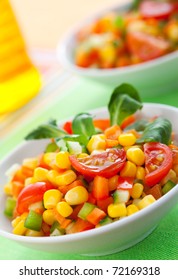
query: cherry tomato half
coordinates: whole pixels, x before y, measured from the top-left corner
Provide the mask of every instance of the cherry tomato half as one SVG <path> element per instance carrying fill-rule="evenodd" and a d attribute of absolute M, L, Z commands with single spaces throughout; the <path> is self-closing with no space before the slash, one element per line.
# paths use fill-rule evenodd
<path fill-rule="evenodd" d="M 168 19 L 171 14 L 172 14 L 174 10 L 174 6 L 172 3 L 164 2 L 159 2 L 150 0 L 146 1 L 148 0 L 144 1 L 140 4 L 140 12 L 143 18 L 149 18 L 160 19 L 164 19 L 164 20 Z"/>
<path fill-rule="evenodd" d="M 34 203 L 40 201 L 42 201 L 44 193 L 48 190 L 53 188 L 55 187 L 44 182 L 36 182 L 36 183 L 26 186 L 20 193 L 17 200 L 16 211 L 19 214 L 30 211 L 28 210 L 29 206 Z"/>
<path fill-rule="evenodd" d="M 169 50 L 169 42 L 166 41 L 162 39 L 140 32 L 129 32 L 127 35 L 127 46 L 130 53 L 138 58 L 142 61 L 149 61 L 149 60 L 157 58 L 166 54 Z"/>
<path fill-rule="evenodd" d="M 145 182 L 148 186 L 152 186 L 160 182 L 167 174 L 172 167 L 173 162 L 172 153 L 171 149 L 166 145 L 161 143 L 146 143 L 145 145 L 144 143 L 145 163 L 145 167 L 146 171 Z"/>
<path fill-rule="evenodd" d="M 107 178 L 111 177 L 117 174 L 123 167 L 125 163 L 126 159 L 126 154 L 124 150 L 125 149 L 121 149 L 113 148 L 101 153 L 95 155 L 91 155 L 84 158 L 77 158 L 76 155 L 71 155 L 70 158 L 71 163 L 74 168 L 83 175 L 90 177 L 94 177 L 97 175 Z"/>

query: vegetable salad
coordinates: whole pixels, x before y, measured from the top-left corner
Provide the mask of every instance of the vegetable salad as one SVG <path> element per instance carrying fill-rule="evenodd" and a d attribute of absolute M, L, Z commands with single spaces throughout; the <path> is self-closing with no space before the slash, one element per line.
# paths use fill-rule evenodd
<path fill-rule="evenodd" d="M 48 138 L 49 142 L 43 153 L 31 158 L 25 158 L 20 165 L 16 164 L 8 170 L 9 179 L 4 187 L 4 191 L 7 196 L 4 214 L 12 220 L 12 232 L 17 235 L 32 236 L 56 236 L 81 232 L 106 225 L 127 217 L 143 209 L 158 200 L 175 186 L 178 181 L 178 148 L 174 142 L 174 136 L 170 121 L 160 116 L 146 119 L 135 113 L 141 110 L 143 105 L 137 90 L 128 84 L 121 84 L 112 93 L 108 106 L 109 119 L 95 119 L 90 113 L 81 113 L 75 116 L 73 120 L 64 123 L 63 127 L 58 127 L 56 121 L 52 120 L 48 124 L 41 125 L 27 135 L 26 140 Z"/>
<path fill-rule="evenodd" d="M 137 64 L 157 58 L 174 51 L 178 50 L 178 6 L 177 1 L 171 0 L 167 1 L 143 0 L 138 1 L 136 0 L 132 4 L 127 12 L 120 13 L 116 11 L 112 11 L 105 14 L 89 25 L 86 26 L 76 34 L 76 45 L 74 53 L 74 60 L 76 65 L 85 68 L 99 68 L 103 69 L 120 67 Z"/>

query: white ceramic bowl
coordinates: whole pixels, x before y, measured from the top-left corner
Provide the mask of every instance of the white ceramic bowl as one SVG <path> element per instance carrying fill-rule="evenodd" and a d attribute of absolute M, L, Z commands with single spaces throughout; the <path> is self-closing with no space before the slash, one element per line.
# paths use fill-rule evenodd
<path fill-rule="evenodd" d="M 61 236 L 55 237 L 28 237 L 15 235 L 11 233 L 11 225 L 9 220 L 5 217 L 3 213 L 5 202 L 5 197 L 2 186 L 6 183 L 5 171 L 14 163 L 20 163 L 26 157 L 35 156 L 42 152 L 47 142 L 46 140 L 39 140 L 35 141 L 24 142 L 19 146 L 2 161 L 0 167 L 0 222 L 0 235 L 19 243 L 22 245 L 39 250 L 50 252 L 63 253 L 74 253 L 90 255 L 105 255 L 121 251 L 134 245 L 142 240 L 152 232 L 159 223 L 160 221 L 178 201 L 178 184 L 171 191 L 149 206 L 131 216 L 125 218 L 117 221 L 111 224 L 84 232 Z M 155 114 L 166 117 L 172 122 L 175 133 L 178 133 L 177 121 L 178 117 L 178 109 L 170 106 L 155 104 L 145 104 L 142 112 L 144 115 L 150 117 Z M 108 115 L 105 107 L 91 112 L 98 118 L 104 118 Z"/>
<path fill-rule="evenodd" d="M 73 73 L 79 76 L 91 79 L 92 80 L 112 85 L 112 87 L 116 86 L 123 82 L 130 83 L 138 89 L 142 93 L 151 93 L 165 92 L 169 89 L 178 87 L 178 51 L 171 53 L 159 58 L 150 61 L 135 65 L 112 69 L 104 69 L 84 68 L 76 66 L 73 59 L 73 54 L 76 44 L 76 35 L 81 28 L 93 22 L 98 18 L 105 14 L 109 11 L 116 11 L 121 12 L 126 11 L 129 7 L 132 1 L 126 1 L 126 4 L 112 6 L 107 9 L 102 9 L 101 11 L 97 12 L 86 19 L 79 23 L 65 34 L 64 38 L 60 40 L 59 44 L 57 48 L 57 56 L 59 61 L 64 68 Z"/>

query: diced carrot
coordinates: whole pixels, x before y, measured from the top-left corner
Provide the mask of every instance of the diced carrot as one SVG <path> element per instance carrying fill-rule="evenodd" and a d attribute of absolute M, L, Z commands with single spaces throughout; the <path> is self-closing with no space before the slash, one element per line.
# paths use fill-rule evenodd
<path fill-rule="evenodd" d="M 108 119 L 97 119 L 95 120 L 94 118 L 93 123 L 95 127 L 100 129 L 104 131 L 106 129 L 110 126 L 110 120 Z"/>
<path fill-rule="evenodd" d="M 151 188 L 149 188 L 146 192 L 146 194 L 151 194 L 156 200 L 160 198 L 161 197 L 162 197 L 161 185 L 157 184 L 155 185 Z"/>
<path fill-rule="evenodd" d="M 133 123 L 134 121 L 135 123 L 136 117 L 135 119 L 135 115 L 131 115 L 126 118 L 124 120 L 121 125 L 121 128 L 124 129 L 129 125 Z"/>
<path fill-rule="evenodd" d="M 83 205 L 84 204 L 79 204 L 81 205 L 76 205 L 73 209 L 73 211 L 71 215 L 69 217 L 70 219 L 75 220 L 78 218 L 78 214 L 81 209 Z"/>
<path fill-rule="evenodd" d="M 100 221 L 101 220 L 106 216 L 106 213 L 102 210 L 96 207 L 95 207 L 87 217 L 86 216 L 87 221 L 88 221 L 94 225 L 96 226 Z"/>
<path fill-rule="evenodd" d="M 44 161 L 44 156 L 43 158 L 44 154 L 40 154 L 42 155 L 39 155 L 39 162 L 38 167 L 41 167 L 46 169 L 50 169 L 49 165 L 47 165 Z"/>
<path fill-rule="evenodd" d="M 119 141 L 117 140 L 111 139 L 107 139 L 105 140 L 106 144 L 106 148 L 110 148 L 115 147 L 119 144 Z"/>
<path fill-rule="evenodd" d="M 64 220 L 60 225 L 61 228 L 66 229 L 66 227 L 73 221 L 70 219 L 64 219 Z"/>
<path fill-rule="evenodd" d="M 66 234 L 70 234 L 74 233 L 81 232 L 92 229 L 93 227 L 94 229 L 94 225 L 91 223 L 87 221 L 83 220 L 79 218 L 70 226 L 69 224 L 69 227 L 66 232 L 68 233 Z"/>
<path fill-rule="evenodd" d="M 83 186 L 83 184 L 82 180 L 75 180 L 75 181 L 68 185 L 61 186 L 60 185 L 58 189 L 64 194 L 65 194 L 71 189 L 77 186 Z"/>
<path fill-rule="evenodd" d="M 55 219 L 60 223 L 58 224 L 62 224 L 64 221 L 65 219 L 62 215 L 61 216 L 55 208 L 53 208 L 53 211 Z"/>
<path fill-rule="evenodd" d="M 109 195 L 109 188 L 108 179 L 105 178 L 101 176 L 96 176 L 93 181 L 93 185 L 92 192 L 93 197 L 97 199 L 96 200 L 104 199 L 108 197 Z"/>
<path fill-rule="evenodd" d="M 24 184 L 22 182 L 18 181 L 13 181 L 12 184 L 12 195 L 16 198 L 17 198 L 21 191 L 24 187 Z"/>
<path fill-rule="evenodd" d="M 102 200 L 98 200 L 97 202 L 97 206 L 102 210 L 105 212 L 107 212 L 107 209 L 110 203 L 111 205 L 113 202 L 113 197 L 109 196 L 108 198 Z"/>
<path fill-rule="evenodd" d="M 121 126 L 115 125 L 114 125 L 110 127 L 105 130 L 104 133 L 107 139 L 118 140 L 118 136 L 122 133 L 122 131 L 120 127 Z"/>
<path fill-rule="evenodd" d="M 26 177 L 32 177 L 33 175 L 34 170 L 25 166 L 22 165 L 21 170 L 22 168 L 22 172 L 25 176 Z"/>
<path fill-rule="evenodd" d="M 132 130 L 127 130 L 127 133 L 131 133 L 135 135 L 136 138 L 140 138 L 141 136 L 141 134 L 134 129 L 130 129 Z"/>

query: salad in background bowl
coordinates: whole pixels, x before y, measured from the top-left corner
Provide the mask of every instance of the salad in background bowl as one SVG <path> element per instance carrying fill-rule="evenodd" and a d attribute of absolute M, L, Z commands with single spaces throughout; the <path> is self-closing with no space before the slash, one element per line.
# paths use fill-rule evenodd
<path fill-rule="evenodd" d="M 143 104 L 137 91 L 134 87 L 128 84 L 122 84 L 113 91 L 107 108 L 100 108 L 89 113 L 84 112 L 65 122 L 58 124 L 53 120 L 46 124 L 41 125 L 28 134 L 25 141 L 3 160 L 0 167 L 1 181 L 0 199 L 1 205 L 0 215 L 1 219 L 0 234 L 21 244 L 39 250 L 63 253 L 76 253 L 94 255 L 103 255 L 113 253 L 128 248 L 145 238 L 157 226 L 160 221 L 178 201 L 178 149 L 176 141 L 176 121 L 178 114 L 178 109 L 173 107 L 159 104 Z"/>
<path fill-rule="evenodd" d="M 59 60 L 64 67 L 75 74 L 105 83 L 117 86 L 117 83 L 128 82 L 145 92 L 149 92 L 151 88 L 156 91 L 164 91 L 165 87 L 170 88 L 177 83 L 178 76 L 176 72 L 178 65 L 178 19 L 177 21 L 178 9 L 176 1 L 162 1 L 144 0 L 142 1 L 127 1 L 125 5 L 114 6 L 96 13 L 92 15 L 72 29 L 67 34 L 59 44 L 57 52 Z"/>

